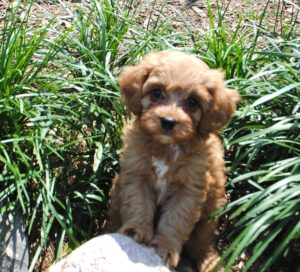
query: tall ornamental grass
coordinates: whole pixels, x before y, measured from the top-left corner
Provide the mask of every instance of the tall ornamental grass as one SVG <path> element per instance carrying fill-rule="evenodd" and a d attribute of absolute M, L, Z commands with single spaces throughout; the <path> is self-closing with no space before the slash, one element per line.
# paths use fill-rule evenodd
<path fill-rule="evenodd" d="M 228 259 L 226 267 L 229 268 L 237 257 L 243 252 L 249 253 L 249 258 L 243 271 L 248 271 L 259 259 L 259 271 L 266 271 L 270 268 L 285 266 L 284 262 L 285 258 L 292 254 L 295 243 L 299 243 L 300 233 L 300 137 L 300 92 L 299 73 L 300 55 L 298 38 L 285 41 L 275 38 L 269 38 L 268 44 L 265 50 L 256 53 L 263 58 L 250 76 L 240 81 L 238 86 L 242 93 L 244 101 L 225 134 L 225 139 L 228 152 L 227 158 L 230 178 L 228 186 L 232 201 L 226 208 L 230 218 L 235 224 L 231 234 L 232 242 L 223 257 Z"/>
<path fill-rule="evenodd" d="M 4 26 L 1 30 L 0 53 L 0 121 L 1 125 L 0 136 L 0 193 L 1 213 L 19 210 L 23 213 L 31 247 L 31 265 L 28 271 L 32 271 L 41 254 L 50 242 L 55 245 L 56 259 L 60 257 L 66 242 L 70 249 L 76 247 L 93 235 L 103 222 L 107 200 L 105 195 L 111 179 L 115 172 L 122 120 L 121 114 L 123 110 L 120 104 L 113 67 L 107 67 L 109 60 L 106 56 L 100 61 L 95 52 L 95 64 L 84 51 L 76 53 L 72 41 L 76 40 L 78 46 L 80 39 L 77 29 L 60 32 L 51 28 L 52 22 L 41 28 L 32 27 L 28 22 L 33 2 L 22 2 L 6 11 Z M 107 1 L 102 7 L 112 20 L 115 16 L 109 9 L 112 4 Z M 102 14 L 96 14 L 102 30 L 108 27 Z M 99 43 L 112 39 L 112 35 L 97 41 Z M 95 50 L 90 44 L 86 44 L 90 53 Z M 75 22 L 79 25 L 81 18 L 79 14 Z M 90 14 L 94 13 L 94 9 L 90 9 Z M 91 33 L 84 33 L 87 37 Z M 93 37 L 95 43 L 97 37 Z"/>

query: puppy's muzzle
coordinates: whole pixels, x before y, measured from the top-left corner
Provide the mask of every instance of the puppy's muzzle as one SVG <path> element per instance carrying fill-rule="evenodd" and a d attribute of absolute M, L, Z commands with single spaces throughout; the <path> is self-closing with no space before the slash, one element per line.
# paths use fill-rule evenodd
<path fill-rule="evenodd" d="M 175 126 L 176 124 L 176 120 L 174 118 L 168 117 L 162 117 L 161 120 L 161 127 L 167 131 L 171 131 Z"/>

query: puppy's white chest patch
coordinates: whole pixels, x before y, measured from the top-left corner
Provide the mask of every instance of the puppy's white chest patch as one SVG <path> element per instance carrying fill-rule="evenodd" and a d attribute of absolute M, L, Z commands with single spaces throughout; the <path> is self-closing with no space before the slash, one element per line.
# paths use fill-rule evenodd
<path fill-rule="evenodd" d="M 158 203 L 163 199 L 166 193 L 167 187 L 167 182 L 165 178 L 165 175 L 169 169 L 169 166 L 162 160 L 152 157 L 152 163 L 155 170 L 157 176 L 156 187 L 156 188 L 158 192 Z"/>

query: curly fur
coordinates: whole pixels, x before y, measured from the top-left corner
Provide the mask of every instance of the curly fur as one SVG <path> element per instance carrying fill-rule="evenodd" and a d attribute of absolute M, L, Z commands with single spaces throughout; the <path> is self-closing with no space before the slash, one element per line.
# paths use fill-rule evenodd
<path fill-rule="evenodd" d="M 236 91 L 226 88 L 221 71 L 210 69 L 205 63 L 193 56 L 175 51 L 163 51 L 156 53 L 150 53 L 138 65 L 126 67 L 119 78 L 120 89 L 125 103 L 134 116 L 130 123 L 124 127 L 123 146 L 120 162 L 120 174 L 115 179 L 110 195 L 110 207 L 107 227 L 110 232 L 118 231 L 133 237 L 136 241 L 154 246 L 157 252 L 169 267 L 177 267 L 181 256 L 186 257 L 198 271 L 210 271 L 219 259 L 217 254 L 213 248 L 212 241 L 215 235 L 216 219 L 208 221 L 209 215 L 226 204 L 224 185 L 226 181 L 222 146 L 217 135 L 219 131 L 234 113 L 239 96 Z M 162 123 L 165 118 L 172 121 L 171 127 Z"/>

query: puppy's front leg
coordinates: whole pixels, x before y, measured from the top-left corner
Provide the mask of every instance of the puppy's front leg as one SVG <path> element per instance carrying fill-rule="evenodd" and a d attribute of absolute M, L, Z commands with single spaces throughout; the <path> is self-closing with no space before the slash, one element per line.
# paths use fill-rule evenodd
<path fill-rule="evenodd" d="M 138 242 L 148 244 L 150 243 L 153 237 L 153 224 L 155 209 L 155 196 L 153 190 L 150 185 L 149 178 L 144 176 L 125 176 L 121 182 L 121 206 L 122 226 L 120 232 L 130 236 Z"/>
<path fill-rule="evenodd" d="M 181 185 L 172 196 L 168 200 L 162 208 L 162 210 L 155 235 L 152 243 L 158 253 L 169 267 L 176 267 L 178 263 L 181 250 L 183 245 L 188 239 L 196 223 L 199 219 L 201 215 L 201 210 L 203 203 L 206 199 L 206 193 L 203 189 L 196 192 L 192 192 L 187 188 Z"/>

